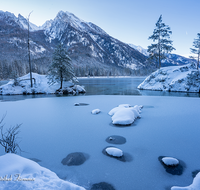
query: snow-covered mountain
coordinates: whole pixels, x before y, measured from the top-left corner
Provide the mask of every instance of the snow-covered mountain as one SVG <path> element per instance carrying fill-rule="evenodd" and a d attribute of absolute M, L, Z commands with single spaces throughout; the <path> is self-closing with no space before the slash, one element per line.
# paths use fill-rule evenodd
<path fill-rule="evenodd" d="M 171 66 L 183 65 L 187 64 L 191 64 L 196 61 L 189 58 L 179 55 L 175 54 L 167 54 L 167 58 L 164 60 L 162 60 L 162 67 Z M 146 51 L 148 50 L 140 46 L 137 46 L 133 44 L 127 44 L 131 47 L 137 50 L 141 53 L 148 57 L 149 55 L 150 54 Z"/>
<path fill-rule="evenodd" d="M 54 19 L 46 21 L 40 28 L 30 22 L 30 31 L 31 59 L 34 64 L 34 72 L 45 74 L 47 67 L 51 60 L 54 49 L 60 41 L 66 46 L 66 47 L 72 60 L 76 72 L 76 75 L 81 76 L 88 72 L 91 75 L 111 75 L 126 71 L 129 73 L 137 71 L 141 74 L 145 74 L 149 72 L 149 64 L 147 64 L 147 58 L 143 54 L 126 44 L 112 37 L 99 27 L 92 23 L 83 21 L 71 13 L 60 11 Z M 28 59 L 27 52 L 27 22 L 25 18 L 19 14 L 17 19 L 13 13 L 0 11 L 0 60 L 8 60 L 9 62 L 16 61 L 26 64 Z"/>

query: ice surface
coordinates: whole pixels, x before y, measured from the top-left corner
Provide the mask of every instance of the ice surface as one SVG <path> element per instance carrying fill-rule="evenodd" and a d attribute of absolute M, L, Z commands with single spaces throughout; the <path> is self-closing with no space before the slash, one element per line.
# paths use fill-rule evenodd
<path fill-rule="evenodd" d="M 200 132 L 199 122 L 200 123 L 199 111 L 200 103 L 199 98 L 186 97 L 136 96 L 115 96 L 103 95 L 101 96 L 78 96 L 47 98 L 35 98 L 12 102 L 0 102 L 0 118 L 6 111 L 5 128 L 13 125 L 22 123 L 19 134 L 20 146 L 23 151 L 21 156 L 28 158 L 36 158 L 40 160 L 39 164 L 43 167 L 47 168 L 54 172 L 61 178 L 88 189 L 95 183 L 106 182 L 113 185 L 116 190 L 162 190 L 169 189 L 174 186 L 185 187 L 193 183 L 192 171 L 200 169 L 200 153 L 199 148 L 200 140 L 199 136 Z M 110 126 L 111 118 L 107 113 L 113 108 L 122 103 L 128 103 L 131 105 L 144 105 L 142 112 L 142 118 L 135 121 L 134 126 L 123 128 Z M 119 162 L 118 160 L 112 159 L 102 154 L 102 150 L 110 145 L 104 140 L 108 137 L 114 135 L 118 135 L 126 138 L 126 143 L 121 145 L 116 145 L 121 149 L 133 157 L 132 162 Z M 166 172 L 158 160 L 158 156 L 169 155 L 181 160 L 186 164 L 186 168 L 181 176 L 174 176 Z M 73 152 L 83 152 L 89 155 L 86 162 L 79 166 L 64 166 L 61 162 L 64 157 Z M 104 111 L 96 117 L 90 113 L 94 108 L 98 108 Z M 74 102 L 84 102 L 90 104 L 87 106 L 74 106 Z M 4 155 L 4 148 L 0 146 L 0 155 Z"/>

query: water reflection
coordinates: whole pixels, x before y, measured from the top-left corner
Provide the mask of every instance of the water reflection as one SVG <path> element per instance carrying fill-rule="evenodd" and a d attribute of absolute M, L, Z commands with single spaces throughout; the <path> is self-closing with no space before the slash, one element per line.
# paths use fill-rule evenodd
<path fill-rule="evenodd" d="M 134 95 L 153 96 L 169 96 L 188 97 L 200 97 L 200 93 L 194 93 L 174 92 L 155 91 L 147 90 L 141 90 L 137 89 L 137 86 L 144 81 L 145 77 L 134 77 L 130 78 L 89 78 L 79 79 L 79 84 L 84 86 L 86 90 L 86 95 Z"/>

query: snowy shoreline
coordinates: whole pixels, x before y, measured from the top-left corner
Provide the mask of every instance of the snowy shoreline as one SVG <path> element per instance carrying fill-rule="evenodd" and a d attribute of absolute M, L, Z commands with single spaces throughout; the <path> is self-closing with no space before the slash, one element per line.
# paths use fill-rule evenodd
<path fill-rule="evenodd" d="M 181 66 L 177 66 L 165 67 L 158 70 L 153 73 L 144 80 L 138 87 L 138 89 L 143 90 L 163 91 L 176 92 L 180 92 L 199 93 L 200 91 L 200 75 L 199 70 L 196 69 L 196 66 L 192 64 L 188 64 L 188 65 Z"/>
<path fill-rule="evenodd" d="M 47 75 L 40 75 L 36 73 L 32 73 L 32 75 L 34 83 L 32 89 L 30 86 L 30 75 L 28 74 L 24 76 L 18 78 L 17 81 L 18 84 L 16 86 L 14 80 L 10 80 L 8 83 L 1 86 L 0 87 L 0 95 L 18 95 L 41 94 L 73 94 L 73 95 L 81 93 L 85 93 L 85 89 L 81 86 L 80 85 L 76 85 L 73 83 L 69 81 L 67 82 L 63 82 L 63 88 L 60 90 L 58 90 L 60 86 L 58 83 L 51 85 L 48 84 L 48 80 L 46 76 Z"/>

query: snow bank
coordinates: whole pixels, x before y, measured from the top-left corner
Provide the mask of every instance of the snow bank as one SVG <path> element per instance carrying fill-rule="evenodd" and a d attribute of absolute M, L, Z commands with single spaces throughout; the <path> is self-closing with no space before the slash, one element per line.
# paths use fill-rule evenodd
<path fill-rule="evenodd" d="M 6 84 L 1 86 L 0 89 L 0 95 L 8 95 L 15 94 L 13 95 L 22 94 L 52 94 L 57 93 L 56 90 L 59 89 L 60 85 L 60 84 L 57 83 L 53 85 L 49 86 L 47 77 L 45 76 L 47 75 L 40 75 L 36 73 L 32 73 L 33 81 L 33 88 L 30 87 L 30 74 L 28 74 L 24 76 L 18 78 L 19 83 L 18 86 L 15 86 L 14 84 L 14 80 L 12 80 Z M 82 87 L 78 85 L 74 85 L 72 82 L 68 81 L 63 83 L 63 89 L 60 93 L 59 91 L 60 94 L 65 93 L 77 94 L 78 93 L 84 93 L 85 91 L 86 90 Z"/>
<path fill-rule="evenodd" d="M 123 151 L 117 148 L 113 147 L 109 147 L 110 148 L 106 148 L 105 152 L 106 150 L 107 154 L 109 154 L 111 156 L 118 157 L 122 157 L 123 155 Z"/>
<path fill-rule="evenodd" d="M 40 165 L 33 161 L 11 153 L 9 153 L 2 156 L 0 156 L 0 169 L 1 167 L 0 173 L 1 189 L 21 189 L 26 190 L 33 189 L 37 190 L 42 189 L 53 189 L 51 190 L 57 189 L 62 190 L 66 189 L 75 190 L 86 190 L 82 187 L 78 186 L 66 181 L 62 180 L 53 172 L 48 169 L 45 168 L 40 166 Z"/>
<path fill-rule="evenodd" d="M 190 186 L 184 187 L 180 187 L 174 186 L 170 189 L 173 190 L 199 190 L 200 188 L 200 171 L 194 179 L 193 182 Z"/>
<path fill-rule="evenodd" d="M 128 125 L 132 124 L 135 120 L 136 118 L 140 117 L 140 114 L 142 106 L 139 106 L 137 105 L 133 107 L 129 107 L 131 106 L 128 104 L 122 104 L 117 107 L 112 109 L 108 114 L 112 116 L 112 121 L 114 122 L 112 122 L 113 124 L 124 125 Z"/>
<path fill-rule="evenodd" d="M 160 69 L 153 73 L 144 80 L 138 87 L 138 89 L 144 90 L 151 90 L 168 91 L 172 91 L 177 92 L 175 91 L 186 92 L 199 92 L 200 90 L 200 79 L 199 70 L 196 69 L 195 65 L 189 64 L 187 65 L 181 66 L 177 66 L 165 67 Z"/>

